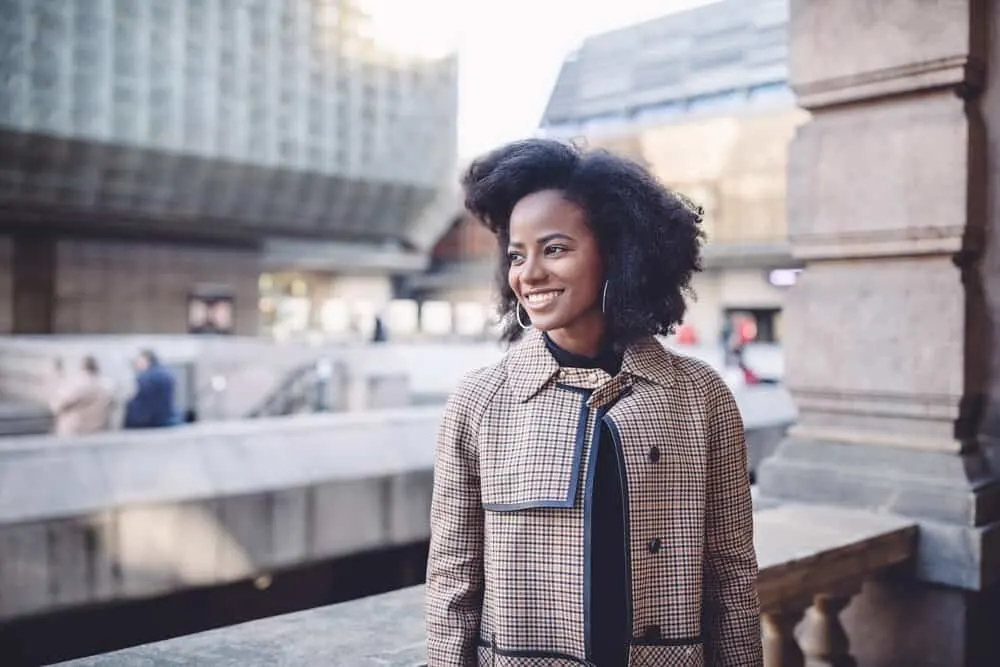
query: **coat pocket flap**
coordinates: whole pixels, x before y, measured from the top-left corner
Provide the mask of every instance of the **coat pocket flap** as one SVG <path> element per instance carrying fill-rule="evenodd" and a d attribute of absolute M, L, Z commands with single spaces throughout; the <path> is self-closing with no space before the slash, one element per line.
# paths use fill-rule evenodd
<path fill-rule="evenodd" d="M 704 649 L 702 644 L 671 644 L 663 642 L 652 642 L 648 643 L 633 643 L 629 649 L 629 667 L 704 667 Z"/>

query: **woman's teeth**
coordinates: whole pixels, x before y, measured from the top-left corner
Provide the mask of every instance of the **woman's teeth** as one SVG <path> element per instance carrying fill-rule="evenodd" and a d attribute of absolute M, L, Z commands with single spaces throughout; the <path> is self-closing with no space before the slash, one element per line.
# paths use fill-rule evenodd
<path fill-rule="evenodd" d="M 560 291 L 547 291 L 549 292 L 544 292 L 529 294 L 525 297 L 529 304 L 538 305 L 544 304 L 553 301 L 560 293 Z"/>

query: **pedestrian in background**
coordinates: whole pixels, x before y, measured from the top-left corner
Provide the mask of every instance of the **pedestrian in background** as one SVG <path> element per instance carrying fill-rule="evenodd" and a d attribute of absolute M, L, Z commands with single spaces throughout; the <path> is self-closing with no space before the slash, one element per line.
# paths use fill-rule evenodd
<path fill-rule="evenodd" d="M 500 309 L 506 341 L 520 341 L 499 363 L 469 374 L 449 399 L 437 438 L 426 593 L 429 667 L 480 665 L 559 667 L 572 664 L 606 667 L 645 666 L 762 665 L 757 574 L 745 436 L 739 409 L 725 383 L 707 364 L 669 352 L 653 336 L 669 334 L 683 319 L 691 276 L 700 268 L 700 212 L 655 181 L 641 166 L 603 151 L 584 152 L 552 140 L 534 139 L 510 144 L 472 163 L 464 178 L 466 206 L 497 235 L 501 253 Z"/>
<path fill-rule="evenodd" d="M 82 361 L 80 372 L 65 374 L 61 360 L 56 365 L 60 370 L 60 380 L 49 405 L 55 419 L 55 434 L 61 436 L 75 436 L 99 432 L 109 429 L 110 416 L 114 401 L 108 385 L 101 376 L 98 363 L 94 357 L 86 356 Z"/>
<path fill-rule="evenodd" d="M 162 366 L 156 354 L 150 350 L 143 350 L 134 361 L 134 367 L 136 371 L 136 392 L 127 404 L 123 427 L 127 429 L 144 428 L 155 428 L 176 425 L 180 421 L 174 407 L 175 380 L 169 370 Z"/>

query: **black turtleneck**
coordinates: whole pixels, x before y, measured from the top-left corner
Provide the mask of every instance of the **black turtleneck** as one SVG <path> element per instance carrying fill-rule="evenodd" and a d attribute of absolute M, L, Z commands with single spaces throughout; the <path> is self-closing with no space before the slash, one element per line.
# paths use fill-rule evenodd
<path fill-rule="evenodd" d="M 588 615 L 590 619 L 588 626 L 590 653 L 588 659 L 598 667 L 626 667 L 628 658 L 628 646 L 631 630 L 628 626 L 627 556 L 623 492 L 624 472 L 619 466 L 620 457 L 608 426 L 602 422 L 594 426 L 600 429 L 600 436 L 595 442 L 597 453 L 592 487 L 585 490 L 592 495 L 592 514 L 584 519 L 590 522 L 590 557 L 589 580 L 583 584 L 590 590 Z M 546 334 L 544 338 L 547 348 L 562 368 L 599 368 L 614 376 L 620 371 L 623 356 L 610 346 L 604 346 L 595 357 L 574 354 L 561 348 Z"/>
<path fill-rule="evenodd" d="M 622 355 L 614 350 L 610 345 L 603 345 L 596 356 L 592 357 L 569 352 L 559 346 L 545 333 L 543 337 L 547 348 L 561 367 L 572 368 L 600 368 L 613 377 L 619 372 L 622 361 Z"/>

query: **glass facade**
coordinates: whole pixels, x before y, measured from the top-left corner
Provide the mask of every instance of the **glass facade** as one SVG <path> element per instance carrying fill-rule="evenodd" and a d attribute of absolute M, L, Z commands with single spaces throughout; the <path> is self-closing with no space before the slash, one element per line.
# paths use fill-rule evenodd
<path fill-rule="evenodd" d="M 766 102 L 791 103 L 787 86 L 788 0 L 722 0 L 714 3 L 589 38 L 564 63 L 541 123 L 548 135 L 569 136 L 659 122 L 677 115 L 738 109 Z M 779 89 L 783 96 L 753 94 L 762 87 Z"/>
<path fill-rule="evenodd" d="M 393 238 L 400 235 L 452 174 L 456 143 L 457 63 L 453 56 L 427 57 L 395 50 L 381 37 L 363 0 L 0 0 L 0 154 L 0 198 L 107 206 L 142 215 L 170 213 L 304 233 Z"/>

